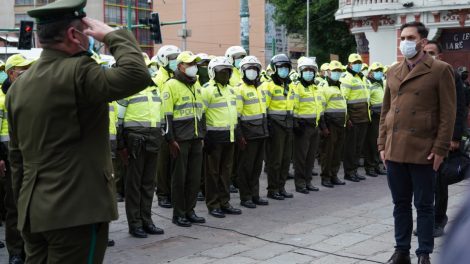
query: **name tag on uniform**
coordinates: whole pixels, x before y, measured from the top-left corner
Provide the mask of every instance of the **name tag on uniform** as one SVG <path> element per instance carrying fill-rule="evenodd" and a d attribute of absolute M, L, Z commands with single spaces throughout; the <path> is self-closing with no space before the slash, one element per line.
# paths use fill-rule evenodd
<path fill-rule="evenodd" d="M 247 92 L 247 96 L 250 98 L 254 97 L 255 96 L 253 92 L 249 92 L 248 94 Z"/>
<path fill-rule="evenodd" d="M 216 98 L 223 96 L 219 94 L 220 93 L 215 93 L 214 96 Z"/>
<path fill-rule="evenodd" d="M 282 94 L 282 90 L 278 89 L 276 89 L 275 92 L 275 94 Z"/>
<path fill-rule="evenodd" d="M 182 100 L 185 101 L 189 101 L 190 99 L 190 97 L 189 96 L 186 96 L 182 97 Z"/>

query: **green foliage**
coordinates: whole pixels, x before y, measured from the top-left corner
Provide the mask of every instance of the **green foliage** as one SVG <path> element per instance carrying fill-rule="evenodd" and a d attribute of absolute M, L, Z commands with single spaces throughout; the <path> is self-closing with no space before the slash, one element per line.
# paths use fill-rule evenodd
<path fill-rule="evenodd" d="M 328 62 L 330 53 L 339 55 L 341 62 L 346 64 L 348 55 L 356 51 L 356 44 L 353 36 L 349 31 L 348 27 L 344 22 L 336 21 L 334 15 L 338 7 L 338 0 L 310 0 L 310 55 L 317 57 L 317 62 L 321 63 Z M 306 37 L 306 0 L 272 0 L 269 2 L 276 6 L 275 20 L 279 24 L 285 25 L 289 33 L 299 33 Z"/>

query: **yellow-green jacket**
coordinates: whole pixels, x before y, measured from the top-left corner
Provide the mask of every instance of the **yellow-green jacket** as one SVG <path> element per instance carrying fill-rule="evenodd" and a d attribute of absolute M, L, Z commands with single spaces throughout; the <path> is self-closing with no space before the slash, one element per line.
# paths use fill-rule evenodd
<path fill-rule="evenodd" d="M 369 104 L 369 92 L 367 82 L 362 76 L 362 74 L 357 74 L 353 72 L 348 68 L 346 72 L 342 75 L 340 79 L 342 92 L 346 100 L 348 107 L 348 119 L 355 123 L 364 123 L 370 121 Z"/>
<path fill-rule="evenodd" d="M 260 90 L 264 91 L 266 98 L 266 103 L 268 119 L 273 121 L 282 126 L 288 128 L 293 128 L 293 111 L 294 107 L 295 85 L 289 80 L 289 84 L 286 84 L 286 89 L 282 86 L 275 83 L 273 79 L 269 81 L 265 82 L 260 86 Z"/>
<path fill-rule="evenodd" d="M 261 87 L 262 86 L 256 87 L 253 85 L 247 84 L 242 81 L 236 88 L 239 95 L 237 104 L 239 115 L 239 119 L 240 135 L 247 140 L 262 138 L 269 136 L 267 125 L 266 103 L 266 99 Z"/>
<path fill-rule="evenodd" d="M 329 79 L 321 86 L 326 103 L 324 111 L 324 121 L 328 127 L 332 125 L 343 127 L 346 125 L 347 109 L 347 104 L 345 99 L 340 88 L 340 83 Z"/>

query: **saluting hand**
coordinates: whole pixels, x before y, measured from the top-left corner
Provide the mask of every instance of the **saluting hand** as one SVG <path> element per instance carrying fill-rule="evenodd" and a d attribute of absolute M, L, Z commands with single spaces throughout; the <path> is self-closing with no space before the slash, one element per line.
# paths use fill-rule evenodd
<path fill-rule="evenodd" d="M 82 22 L 87 26 L 89 27 L 84 30 L 83 29 L 84 34 L 91 36 L 95 39 L 101 42 L 103 42 L 105 36 L 109 33 L 113 31 L 114 29 L 101 21 L 93 19 L 87 17 L 83 17 L 85 18 L 82 18 Z"/>

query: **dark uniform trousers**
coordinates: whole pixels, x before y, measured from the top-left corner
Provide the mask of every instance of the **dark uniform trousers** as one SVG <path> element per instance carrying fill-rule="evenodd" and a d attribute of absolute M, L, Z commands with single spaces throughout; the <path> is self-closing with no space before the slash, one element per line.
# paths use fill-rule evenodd
<path fill-rule="evenodd" d="M 267 145 L 268 173 L 268 184 L 267 191 L 273 193 L 281 191 L 284 187 L 286 182 L 292 157 L 293 139 L 293 133 L 292 129 L 283 127 L 275 122 L 271 122 L 271 127 L 269 132 L 270 136 Z"/>
<path fill-rule="evenodd" d="M 193 211 L 197 201 L 197 194 L 200 188 L 202 159 L 203 158 L 202 151 L 203 144 L 201 139 L 195 139 L 193 140 L 182 141 L 178 142 L 180 149 L 178 156 L 172 161 L 171 190 L 171 198 L 173 206 L 173 217 L 185 217 Z"/>
<path fill-rule="evenodd" d="M 345 174 L 352 174 L 352 175 L 356 174 L 359 166 L 359 160 L 361 156 L 362 152 L 362 148 L 363 148 L 369 122 L 363 123 L 354 123 L 352 127 L 347 127 L 346 132 L 344 150 L 344 158 L 343 163 Z"/>
<path fill-rule="evenodd" d="M 238 162 L 239 162 L 237 170 L 238 172 L 238 182 L 240 194 L 240 201 L 246 201 L 251 200 L 254 198 L 259 198 L 259 180 L 262 168 L 264 156 L 265 148 L 265 139 L 255 139 L 253 140 L 248 140 L 247 144 L 244 150 L 240 149 Z"/>
<path fill-rule="evenodd" d="M 435 208 L 434 206 L 435 214 L 435 227 L 439 226 L 443 228 L 445 227 L 448 221 L 447 213 L 448 201 L 448 186 L 446 182 L 444 180 L 442 174 L 438 173 L 437 175 L 435 195 Z"/>
<path fill-rule="evenodd" d="M 310 184 L 312 180 L 312 170 L 314 166 L 315 159 L 319 144 L 319 136 L 318 127 L 311 125 L 307 125 L 299 132 L 294 134 L 294 155 L 295 186 L 298 188 L 305 188 L 307 184 Z"/>
<path fill-rule="evenodd" d="M 5 193 L 6 189 L 5 182 L 5 177 L 0 177 L 0 201 L 4 201 L 5 199 Z M 6 214 L 5 204 L 4 202 L 0 202 L 0 227 L 2 222 L 5 220 Z"/>
<path fill-rule="evenodd" d="M 126 195 L 125 204 L 128 223 L 130 229 L 134 229 L 146 225 L 153 224 L 151 216 L 151 209 L 155 186 L 155 177 L 157 165 L 157 160 L 158 156 L 157 151 L 149 151 L 143 135 L 133 133 L 129 133 L 126 140 L 129 152 L 129 162 L 126 186 Z"/>
<path fill-rule="evenodd" d="M 205 178 L 205 195 L 207 208 L 210 210 L 230 207 L 230 193 L 229 189 L 234 156 L 235 144 L 233 143 L 217 143 L 207 150 L 207 158 Z"/>
<path fill-rule="evenodd" d="M 156 177 L 156 192 L 158 199 L 166 198 L 170 199 L 171 195 L 171 161 L 168 143 L 163 139 L 160 147 L 158 158 L 157 172 Z"/>
<path fill-rule="evenodd" d="M 26 263 L 46 263 L 50 264 L 77 263 L 102 263 L 103 261 L 108 241 L 109 223 L 99 223 L 66 228 L 35 233 L 31 233 L 29 228 L 30 224 L 26 223 L 22 233 L 24 238 L 27 243 L 25 248 L 27 253 Z"/>
<path fill-rule="evenodd" d="M 337 177 L 343 156 L 343 152 L 345 135 L 345 127 L 339 126 L 333 124 L 328 127 L 330 134 L 326 137 L 324 137 L 324 141 L 322 146 L 321 157 L 321 170 L 322 168 L 321 176 L 323 180 L 331 180 L 335 177 Z"/>
<path fill-rule="evenodd" d="M 116 191 L 118 193 L 122 196 L 125 196 L 125 188 L 126 174 L 127 172 L 126 167 L 122 161 L 121 157 L 117 151 L 117 142 L 116 140 L 112 140 L 110 141 L 111 147 L 112 159 L 114 178 L 115 179 Z"/>
<path fill-rule="evenodd" d="M 364 148 L 365 146 L 364 152 L 365 156 L 364 165 L 366 171 L 373 171 L 378 168 L 380 162 L 379 155 L 377 147 L 377 143 L 378 133 L 379 129 L 380 115 L 372 112 L 371 121 L 368 126 L 365 141 Z"/>

